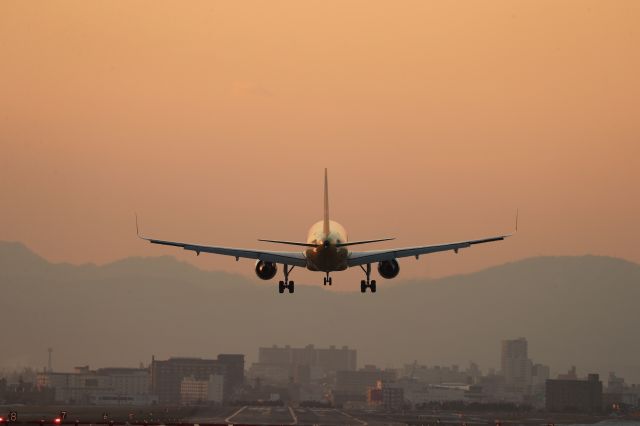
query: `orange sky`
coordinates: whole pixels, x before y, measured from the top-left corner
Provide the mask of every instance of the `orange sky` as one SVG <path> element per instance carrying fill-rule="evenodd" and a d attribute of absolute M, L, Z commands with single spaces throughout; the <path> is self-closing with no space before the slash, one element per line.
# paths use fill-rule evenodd
<path fill-rule="evenodd" d="M 308 226 L 322 215 L 322 172 L 329 167 L 332 217 L 346 226 L 352 239 L 397 236 L 397 241 L 376 247 L 446 242 L 511 231 L 516 207 L 521 211 L 521 231 L 507 242 L 402 262 L 401 277 L 439 276 L 470 271 L 534 255 L 599 254 L 617 256 L 639 262 L 640 166 L 640 1 L 423 2 L 42 2 L 2 1 L 0 9 L 0 240 L 19 240 L 53 261 L 101 263 L 132 255 L 174 254 L 202 267 L 253 275 L 253 263 L 221 257 L 193 255 L 136 241 L 132 212 L 139 211 L 145 233 L 158 237 L 203 243 L 271 248 L 255 238 L 305 239 Z M 354 289 L 361 273 L 351 272 L 334 277 L 337 285 Z M 321 282 L 321 275 L 297 271 L 296 281 Z"/>

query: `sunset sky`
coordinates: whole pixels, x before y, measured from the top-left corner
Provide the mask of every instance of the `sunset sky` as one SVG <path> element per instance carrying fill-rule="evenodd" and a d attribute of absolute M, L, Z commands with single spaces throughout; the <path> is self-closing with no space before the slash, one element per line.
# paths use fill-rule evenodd
<path fill-rule="evenodd" d="M 321 218 L 323 169 L 329 169 L 332 218 L 346 226 L 352 240 L 395 236 L 397 241 L 369 246 L 373 248 L 449 242 L 513 231 L 515 211 L 520 210 L 519 234 L 505 242 L 402 261 L 400 278 L 435 277 L 472 271 L 534 255 L 612 255 L 640 263 L 640 1 L 602 1 L 204 2 L 42 2 L 2 1 L 0 13 L 0 240 L 19 241 L 51 261 L 100 264 L 129 256 L 175 255 L 202 268 L 230 271 L 255 278 L 252 262 L 154 246 L 135 239 L 134 212 L 139 212 L 143 231 L 150 236 L 187 242 L 283 250 L 256 238 L 304 240 L 309 226 Z M 334 288 L 355 290 L 362 274 L 360 270 L 334 275 Z M 295 282 L 321 284 L 322 275 L 295 271 Z"/>

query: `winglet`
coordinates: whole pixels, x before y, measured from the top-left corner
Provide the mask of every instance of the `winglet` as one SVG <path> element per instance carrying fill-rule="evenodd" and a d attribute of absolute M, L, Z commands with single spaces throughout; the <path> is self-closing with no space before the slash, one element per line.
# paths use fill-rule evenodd
<path fill-rule="evenodd" d="M 138 217 L 137 212 L 134 212 L 136 225 L 136 233 L 138 238 L 146 240 L 146 238 L 142 236 L 141 235 L 139 230 Z"/>
<path fill-rule="evenodd" d="M 515 225 L 515 232 L 519 231 L 518 230 L 518 223 L 519 209 L 516 210 Z"/>

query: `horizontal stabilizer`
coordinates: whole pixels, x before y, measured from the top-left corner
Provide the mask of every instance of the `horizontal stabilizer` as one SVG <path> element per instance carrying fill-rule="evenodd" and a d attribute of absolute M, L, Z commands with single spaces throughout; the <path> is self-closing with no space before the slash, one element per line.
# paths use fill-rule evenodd
<path fill-rule="evenodd" d="M 316 245 L 314 244 L 298 242 L 286 241 L 278 240 L 258 239 L 258 241 L 264 242 L 268 242 L 272 243 L 290 245 L 298 246 L 311 247 L 316 247 Z"/>
<path fill-rule="evenodd" d="M 379 242 L 394 240 L 395 238 L 391 237 L 393 238 L 386 238 L 370 240 L 356 241 L 336 244 L 337 247 L 342 247 L 356 245 L 372 243 Z"/>

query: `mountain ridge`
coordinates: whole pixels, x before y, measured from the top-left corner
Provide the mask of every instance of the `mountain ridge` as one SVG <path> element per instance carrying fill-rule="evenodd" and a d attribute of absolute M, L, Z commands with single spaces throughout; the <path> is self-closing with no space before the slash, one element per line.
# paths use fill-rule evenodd
<path fill-rule="evenodd" d="M 101 366 L 146 364 L 153 354 L 159 357 L 186 355 L 212 357 L 221 352 L 244 352 L 254 362 L 258 346 L 284 345 L 348 345 L 357 349 L 359 364 L 400 365 L 418 360 L 429 365 L 462 364 L 474 359 L 485 369 L 499 365 L 499 344 L 503 338 L 528 337 L 531 359 L 550 365 L 556 373 L 576 364 L 582 374 L 593 371 L 603 374 L 613 370 L 633 381 L 640 382 L 640 343 L 634 337 L 640 314 L 634 302 L 640 298 L 640 265 L 625 260 L 603 256 L 548 256 L 524 259 L 474 273 L 427 280 L 413 279 L 391 286 L 381 286 L 377 295 L 326 291 L 320 286 L 305 286 L 292 295 L 279 295 L 273 286 L 257 283 L 238 275 L 203 270 L 169 256 L 125 258 L 105 265 L 50 263 L 21 244 L 0 242 L 0 290 L 4 307 L 0 312 L 3 338 L 11 342 L 0 354 L 0 365 L 45 365 L 47 346 L 55 347 L 55 358 L 63 369 L 88 363 Z"/>

